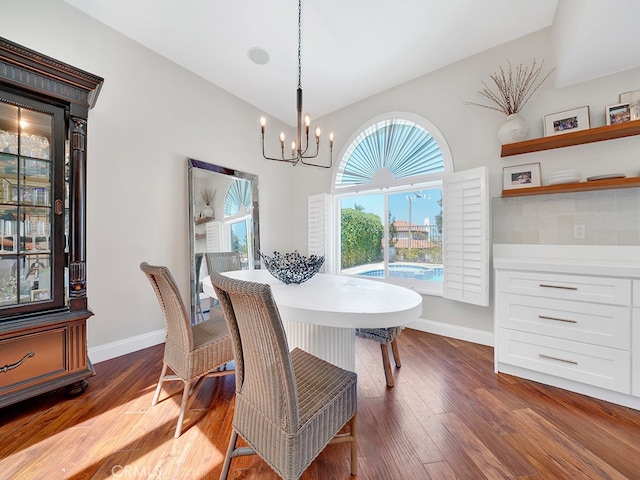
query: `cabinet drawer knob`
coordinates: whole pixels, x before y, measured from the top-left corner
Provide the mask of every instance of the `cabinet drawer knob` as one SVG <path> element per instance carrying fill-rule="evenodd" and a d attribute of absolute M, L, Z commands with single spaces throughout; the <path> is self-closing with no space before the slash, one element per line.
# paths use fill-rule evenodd
<path fill-rule="evenodd" d="M 557 285 L 543 284 L 539 284 L 540 287 L 545 288 L 565 289 L 566 290 L 578 290 L 578 288 L 577 287 L 563 286 Z"/>
<path fill-rule="evenodd" d="M 574 323 L 574 324 L 578 323 L 576 320 L 566 319 L 555 317 L 547 316 L 543 315 L 539 315 L 537 316 L 541 319 L 557 321 L 569 323 Z"/>
<path fill-rule="evenodd" d="M 24 362 L 27 358 L 32 357 L 35 355 L 35 351 L 29 351 L 18 362 L 0 367 L 0 373 L 5 373 L 18 367 Z"/>
<path fill-rule="evenodd" d="M 540 359 L 541 358 L 553 360 L 571 364 L 576 365 L 578 365 L 578 362 L 571 360 L 550 356 L 543 354 L 539 354 Z"/>

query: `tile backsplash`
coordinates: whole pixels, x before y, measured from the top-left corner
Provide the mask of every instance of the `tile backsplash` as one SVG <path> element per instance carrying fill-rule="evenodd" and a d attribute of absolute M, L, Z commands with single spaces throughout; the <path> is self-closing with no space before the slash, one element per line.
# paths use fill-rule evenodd
<path fill-rule="evenodd" d="M 608 190 L 502 198 L 494 198 L 492 203 L 493 243 L 532 244 L 617 245 L 640 245 L 640 187 Z M 579 235 L 581 230 L 584 234 L 584 238 L 574 238 Z"/>

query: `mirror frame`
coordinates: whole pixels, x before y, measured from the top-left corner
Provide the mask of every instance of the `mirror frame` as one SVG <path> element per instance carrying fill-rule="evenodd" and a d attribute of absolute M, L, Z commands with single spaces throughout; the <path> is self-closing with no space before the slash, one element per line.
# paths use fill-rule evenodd
<path fill-rule="evenodd" d="M 194 192 L 194 169 L 211 173 L 215 175 L 223 175 L 239 179 L 251 181 L 251 202 L 252 224 L 253 254 L 252 269 L 261 269 L 260 253 L 259 203 L 258 184 L 258 176 L 253 174 L 191 158 L 187 158 L 188 172 L 189 218 L 189 244 L 190 266 L 190 299 L 191 315 L 192 321 L 196 321 L 196 295 L 199 294 L 196 283 L 195 248 L 195 221 L 197 214 L 195 210 L 196 200 L 196 192 Z"/>

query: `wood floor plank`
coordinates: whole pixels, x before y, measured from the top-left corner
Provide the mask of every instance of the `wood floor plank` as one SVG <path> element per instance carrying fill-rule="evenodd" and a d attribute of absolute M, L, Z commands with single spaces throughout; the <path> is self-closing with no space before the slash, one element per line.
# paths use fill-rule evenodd
<path fill-rule="evenodd" d="M 359 411 L 359 478 L 366 480 L 479 480 L 496 478 L 525 480 L 640 479 L 640 415 L 638 411 L 493 371 L 493 348 L 406 329 L 399 338 L 402 369 L 393 368 L 395 388 L 386 388 L 379 343 L 359 338 L 356 343 Z M 4 480 L 94 480 L 136 478 L 195 480 L 218 478 L 230 436 L 234 408 L 235 376 L 205 379 L 190 402 L 181 438 L 173 439 L 182 388 L 179 382 L 165 384 L 158 405 L 150 405 L 161 368 L 163 345 L 157 346 L 95 365 L 97 375 L 88 380 L 89 387 L 83 395 L 69 399 L 59 390 L 0 409 L 0 477 Z M 349 480 L 349 448 L 344 445 L 333 445 L 324 450 L 302 476 L 302 480 Z M 277 480 L 277 475 L 257 456 L 233 459 L 230 478 L 238 480 Z"/>

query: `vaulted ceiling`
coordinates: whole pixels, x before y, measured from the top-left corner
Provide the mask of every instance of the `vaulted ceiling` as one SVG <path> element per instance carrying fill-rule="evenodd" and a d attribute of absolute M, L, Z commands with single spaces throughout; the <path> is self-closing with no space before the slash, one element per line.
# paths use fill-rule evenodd
<path fill-rule="evenodd" d="M 556 86 L 564 86 L 640 66 L 640 43 L 634 37 L 633 20 L 640 18 L 640 3 L 635 0 L 412 0 L 304 0 L 302 7 L 302 84 L 305 110 L 318 117 L 385 90 L 485 50 L 551 26 L 561 42 L 556 53 Z M 295 91 L 298 79 L 297 38 L 298 3 L 294 0 L 64 0 L 70 4 L 114 29 L 284 122 L 293 125 L 295 121 Z M 248 57 L 253 48 L 258 57 L 268 55 L 268 63 L 258 65 Z"/>

